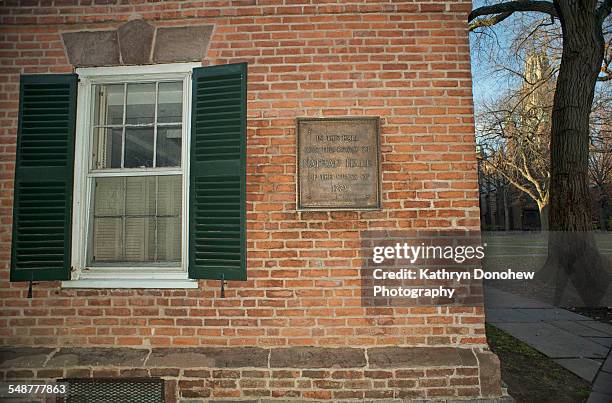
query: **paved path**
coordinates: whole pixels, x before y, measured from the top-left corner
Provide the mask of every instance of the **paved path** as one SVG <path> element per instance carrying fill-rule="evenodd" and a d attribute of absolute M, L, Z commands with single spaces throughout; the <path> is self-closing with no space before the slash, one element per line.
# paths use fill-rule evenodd
<path fill-rule="evenodd" d="M 587 403 L 604 402 L 612 402 L 612 355 L 609 351 L 612 347 L 612 326 L 545 303 L 508 293 L 492 287 L 485 286 L 485 303 L 486 321 L 508 333 L 546 355 L 565 368 L 589 382 L 593 382 L 593 391 Z"/>

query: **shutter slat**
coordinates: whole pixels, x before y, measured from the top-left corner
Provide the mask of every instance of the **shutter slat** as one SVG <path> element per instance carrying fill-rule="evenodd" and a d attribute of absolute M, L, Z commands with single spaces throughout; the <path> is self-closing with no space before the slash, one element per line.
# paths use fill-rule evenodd
<path fill-rule="evenodd" d="M 73 168 L 77 81 L 76 75 L 21 75 L 19 124 L 15 176 L 15 187 L 12 247 L 10 281 L 47 280 L 65 280 L 70 278 L 70 256 L 72 209 Z"/>
<path fill-rule="evenodd" d="M 246 280 L 246 212 L 245 208 L 246 176 L 246 84 L 247 67 L 245 63 L 194 69 L 193 80 L 190 176 L 190 249 L 189 272 L 191 278 Z"/>

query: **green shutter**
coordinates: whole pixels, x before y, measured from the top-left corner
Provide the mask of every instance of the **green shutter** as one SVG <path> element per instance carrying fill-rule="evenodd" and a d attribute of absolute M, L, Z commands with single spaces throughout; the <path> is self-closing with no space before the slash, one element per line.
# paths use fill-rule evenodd
<path fill-rule="evenodd" d="M 243 63 L 227 65 L 197 68 L 193 72 L 192 117 L 190 154 L 189 223 L 189 278 L 207 279 L 246 280 L 246 221 L 245 217 L 246 175 L 246 111 L 247 65 Z"/>
<path fill-rule="evenodd" d="M 15 175 L 11 264 L 10 281 L 45 280 L 65 280 L 70 278 L 70 266 L 74 141 L 77 83 L 77 76 L 72 74 L 60 75 L 22 75 L 20 82 L 20 98 Z"/>

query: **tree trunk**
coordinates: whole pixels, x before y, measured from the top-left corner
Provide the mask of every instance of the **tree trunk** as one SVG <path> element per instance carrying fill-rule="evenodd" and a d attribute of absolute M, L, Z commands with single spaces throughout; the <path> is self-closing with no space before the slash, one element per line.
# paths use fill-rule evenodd
<path fill-rule="evenodd" d="M 496 217 L 498 214 L 497 201 L 496 192 L 492 193 L 489 204 L 490 215 L 491 219 L 491 230 L 493 231 L 497 230 L 497 222 Z"/>
<path fill-rule="evenodd" d="M 599 208 L 599 217 L 600 227 L 601 231 L 607 231 L 607 219 L 606 215 L 607 209 L 607 200 L 604 189 L 600 189 Z"/>
<path fill-rule="evenodd" d="M 598 305 L 605 294 L 610 281 L 606 268 L 607 263 L 599 253 L 592 233 L 591 206 L 588 185 L 589 119 L 596 82 L 603 56 L 604 44 L 601 24 L 595 13 L 597 0 L 554 0 L 563 31 L 563 50 L 553 106 L 551 140 L 551 179 L 550 188 L 551 196 L 549 217 L 551 233 L 549 237 L 548 260 L 544 267 L 538 274 L 538 278 L 555 285 L 555 304 L 560 303 L 567 281 L 571 280 L 586 305 Z"/>
<path fill-rule="evenodd" d="M 549 230 L 549 205 L 547 204 L 542 204 L 538 203 L 539 214 L 541 227 L 541 231 L 544 232 Z"/>
<path fill-rule="evenodd" d="M 510 231 L 510 220 L 508 202 L 508 187 L 507 185 L 504 189 L 503 194 L 503 198 L 504 218 L 504 227 L 505 231 Z"/>

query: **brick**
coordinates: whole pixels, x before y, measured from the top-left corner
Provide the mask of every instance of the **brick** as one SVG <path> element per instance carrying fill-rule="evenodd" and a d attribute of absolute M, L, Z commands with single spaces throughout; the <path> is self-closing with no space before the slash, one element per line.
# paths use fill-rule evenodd
<path fill-rule="evenodd" d="M 231 370 L 214 370 L 211 375 L 215 378 L 233 378 L 235 379 L 240 377 L 240 373 L 239 371 Z"/>
<path fill-rule="evenodd" d="M 404 379 L 392 379 L 388 381 L 388 386 L 391 388 L 415 388 L 417 384 L 418 383 L 414 380 Z M 419 386 L 421 386 L 420 383 Z"/>
<path fill-rule="evenodd" d="M 208 382 L 208 383 L 211 387 L 216 389 L 220 388 L 225 389 L 236 389 L 238 388 L 237 383 L 237 381 L 233 379 L 213 379 L 209 381 Z"/>
<path fill-rule="evenodd" d="M 402 389 L 397 392 L 396 397 L 404 399 L 411 399 L 424 398 L 426 395 L 426 391 L 423 389 Z"/>
<path fill-rule="evenodd" d="M 479 381 L 478 377 L 467 377 L 463 378 L 451 378 L 450 381 L 450 385 L 452 386 L 461 385 L 465 385 L 469 386 L 472 385 L 476 385 L 480 382 Z"/>
<path fill-rule="evenodd" d="M 303 393 L 303 397 L 309 399 L 318 399 L 327 400 L 331 399 L 332 395 L 333 394 L 329 391 L 323 390 L 319 390 L 315 391 L 304 391 Z"/>
<path fill-rule="evenodd" d="M 148 370 L 150 371 L 149 372 L 152 377 L 176 377 L 180 374 L 180 369 L 176 368 L 152 368 Z"/>
<path fill-rule="evenodd" d="M 255 378 L 265 378 L 269 377 L 269 373 L 265 371 L 249 370 L 245 370 L 241 372 L 242 377 Z"/>
<path fill-rule="evenodd" d="M 329 371 L 320 371 L 308 370 L 304 370 L 301 372 L 301 376 L 307 378 L 311 378 L 320 379 L 327 378 L 331 375 Z"/>
<path fill-rule="evenodd" d="M 23 369 L 25 370 L 17 370 L 7 371 L 6 374 L 6 378 L 9 379 L 32 379 L 35 377 L 33 371 Z"/>
<path fill-rule="evenodd" d="M 397 370 L 395 373 L 397 378 L 407 378 L 412 379 L 421 378 L 425 376 L 425 372 L 421 370 Z"/>
<path fill-rule="evenodd" d="M 92 373 L 92 377 L 95 378 L 115 378 L 119 377 L 119 370 L 117 369 L 93 369 Z"/>
<path fill-rule="evenodd" d="M 335 379 L 358 379 L 363 377 L 363 372 L 361 371 L 334 371 L 332 374 L 332 378 Z"/>
<path fill-rule="evenodd" d="M 390 399 L 394 397 L 394 391 L 392 390 L 366 390 L 364 394 L 365 398 L 368 399 Z"/>
<path fill-rule="evenodd" d="M 36 376 L 38 379 L 49 378 L 47 379 L 62 378 L 64 375 L 64 370 L 62 369 L 42 369 L 37 371 Z"/>
<path fill-rule="evenodd" d="M 392 378 L 394 374 L 390 371 L 365 371 L 363 375 L 367 378 L 380 379 L 385 379 Z"/>
<path fill-rule="evenodd" d="M 243 391 L 244 396 L 251 397 L 264 397 L 271 396 L 271 392 L 270 390 L 262 389 L 247 389 Z"/>
<path fill-rule="evenodd" d="M 207 389 L 184 389 L 186 390 L 181 389 L 181 394 L 183 397 L 190 398 L 207 398 L 211 396 L 211 390 Z M 218 391 L 215 391 L 215 395 L 220 395 Z M 179 387 L 181 387 L 180 381 L 179 383 Z"/>
<path fill-rule="evenodd" d="M 272 372 L 272 377 L 275 378 L 295 378 L 299 377 L 300 373 L 299 371 L 293 370 L 276 370 Z"/>
<path fill-rule="evenodd" d="M 86 368 L 67 368 L 66 371 L 65 376 L 68 378 L 87 378 L 91 376 L 91 370 Z"/>
<path fill-rule="evenodd" d="M 448 386 L 448 379 L 444 378 L 429 378 L 427 379 L 420 379 L 419 382 L 419 386 L 422 387 L 428 388 L 433 387 L 437 387 Z"/>
<path fill-rule="evenodd" d="M 356 391 L 338 390 L 333 393 L 333 397 L 336 399 L 363 399 L 364 395 L 364 391 Z"/>
<path fill-rule="evenodd" d="M 209 370 L 195 370 L 185 369 L 183 373 L 184 376 L 187 377 L 205 378 L 209 378 L 211 375 L 211 371 Z"/>
<path fill-rule="evenodd" d="M 181 389 L 190 389 L 203 388 L 206 384 L 204 380 L 179 380 L 178 385 Z"/>
<path fill-rule="evenodd" d="M 298 398 L 301 396 L 302 392 L 298 390 L 279 390 L 273 389 L 271 395 L 274 398 Z"/>

